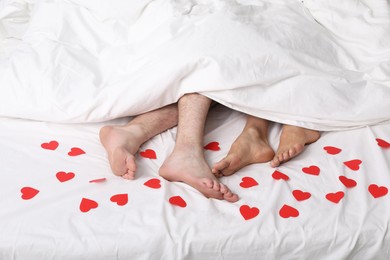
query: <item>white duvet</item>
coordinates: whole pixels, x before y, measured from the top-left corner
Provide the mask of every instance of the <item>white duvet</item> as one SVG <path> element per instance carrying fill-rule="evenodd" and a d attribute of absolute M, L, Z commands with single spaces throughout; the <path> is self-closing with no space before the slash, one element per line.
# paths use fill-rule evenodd
<path fill-rule="evenodd" d="M 134 1 L 118 0 L 113 1 L 95 0 L 0 0 L 0 116 L 57 122 L 92 122 L 139 114 L 175 102 L 186 93 L 199 92 L 233 109 L 275 121 L 322 130 L 346 129 L 390 120 L 390 3 L 385 0 L 298 1 L 294 0 L 141 0 Z"/>

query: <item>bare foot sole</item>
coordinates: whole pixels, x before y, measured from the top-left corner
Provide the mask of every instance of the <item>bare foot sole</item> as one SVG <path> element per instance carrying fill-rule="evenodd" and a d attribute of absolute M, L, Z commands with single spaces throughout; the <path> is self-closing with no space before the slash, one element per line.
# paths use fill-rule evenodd
<path fill-rule="evenodd" d="M 234 202 L 238 201 L 238 196 L 231 191 L 227 186 L 219 182 L 212 173 L 204 158 L 203 152 L 201 149 L 198 151 L 186 147 L 178 148 L 176 147 L 172 154 L 168 157 L 161 167 L 159 173 L 162 177 L 169 181 L 178 182 L 183 182 L 191 186 L 199 191 L 208 198 L 212 198 Z"/>
<path fill-rule="evenodd" d="M 312 130 L 300 127 L 288 125 L 284 125 L 282 131 L 280 139 L 280 143 L 275 156 L 270 163 L 271 167 L 276 167 L 285 162 L 286 162 L 300 154 L 304 149 L 305 145 L 311 144 L 319 139 L 320 135 L 319 131 Z"/>
<path fill-rule="evenodd" d="M 215 164 L 212 169 L 213 174 L 217 177 L 228 176 L 233 174 L 244 167 L 251 164 L 258 163 L 268 162 L 273 158 L 275 154 L 273 150 L 270 146 L 267 140 L 260 138 L 259 134 L 254 130 L 249 129 L 244 131 L 235 141 L 231 147 L 229 151 L 227 156 L 220 161 Z"/>
<path fill-rule="evenodd" d="M 113 126 L 106 126 L 101 129 L 99 134 L 101 142 L 107 152 L 110 166 L 114 174 L 118 176 L 121 176 L 126 179 L 135 179 L 135 173 L 137 168 L 135 160 L 135 154 L 139 148 L 142 143 L 141 139 L 136 133 L 136 131 L 132 131 L 131 127 Z"/>

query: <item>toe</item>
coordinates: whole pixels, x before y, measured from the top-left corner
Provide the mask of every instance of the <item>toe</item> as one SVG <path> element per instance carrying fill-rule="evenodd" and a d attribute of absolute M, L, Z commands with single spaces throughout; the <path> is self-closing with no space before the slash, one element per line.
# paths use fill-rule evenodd
<path fill-rule="evenodd" d="M 133 180 L 134 178 L 134 172 L 128 172 L 124 174 L 121 176 L 125 179 L 129 180 Z"/>
<path fill-rule="evenodd" d="M 221 171 L 224 176 L 229 176 L 233 174 L 239 170 L 240 168 L 240 161 L 237 157 L 231 156 L 229 162 L 229 163 L 225 169 Z"/>
<path fill-rule="evenodd" d="M 220 178 L 224 176 L 222 172 L 219 172 L 215 174 L 214 173 L 215 177 Z"/>
<path fill-rule="evenodd" d="M 220 191 L 221 191 L 223 195 L 223 199 L 230 202 L 235 202 L 239 200 L 237 199 L 239 199 L 237 195 L 232 192 L 227 186 L 221 183 L 220 186 L 221 187 Z"/>
<path fill-rule="evenodd" d="M 222 171 L 222 175 L 225 176 L 229 176 L 235 173 L 237 171 L 231 167 L 229 167 L 227 168 L 226 169 Z"/>
<path fill-rule="evenodd" d="M 228 192 L 229 190 L 226 185 L 225 185 L 221 183 L 220 184 L 220 191 L 224 194 Z"/>
<path fill-rule="evenodd" d="M 297 153 L 295 148 L 290 148 L 288 152 L 289 157 L 291 158 L 295 156 L 296 154 Z"/>
<path fill-rule="evenodd" d="M 270 163 L 272 168 L 273 166 L 274 168 L 280 165 L 280 163 L 277 156 L 276 155 Z"/>
<path fill-rule="evenodd" d="M 135 172 L 137 168 L 136 164 L 134 160 L 134 156 L 133 156 L 129 154 L 126 159 L 126 165 L 128 170 L 132 172 Z"/>
<path fill-rule="evenodd" d="M 229 166 L 229 162 L 226 160 L 226 156 L 225 158 L 215 164 L 212 170 L 213 173 L 220 172 L 225 169 L 225 168 Z"/>
<path fill-rule="evenodd" d="M 212 168 L 212 174 L 217 178 L 219 178 L 223 176 L 223 173 L 219 170 L 215 168 Z"/>
<path fill-rule="evenodd" d="M 207 188 L 212 189 L 214 185 L 214 181 L 210 179 L 206 178 L 204 178 L 203 177 L 202 182 Z"/>
<path fill-rule="evenodd" d="M 289 152 L 287 151 L 286 150 L 283 154 L 283 161 L 285 161 L 289 160 Z"/>
<path fill-rule="evenodd" d="M 218 191 L 220 191 L 220 183 L 218 181 L 214 180 L 213 183 L 213 190 Z"/>
<path fill-rule="evenodd" d="M 234 202 L 238 201 L 239 198 L 238 195 L 237 195 L 233 193 L 229 190 L 228 192 L 224 194 L 224 199 L 229 202 Z"/>

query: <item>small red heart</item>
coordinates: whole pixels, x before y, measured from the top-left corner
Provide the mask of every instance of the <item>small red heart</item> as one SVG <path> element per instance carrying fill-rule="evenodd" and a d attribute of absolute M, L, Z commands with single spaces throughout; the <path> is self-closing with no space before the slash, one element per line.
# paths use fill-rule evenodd
<path fill-rule="evenodd" d="M 258 182 L 256 180 L 251 177 L 243 177 L 242 179 L 242 183 L 241 181 L 240 186 L 244 188 L 248 188 L 258 185 Z"/>
<path fill-rule="evenodd" d="M 345 165 L 352 170 L 356 171 L 359 170 L 360 166 L 360 165 L 362 162 L 362 161 L 358 159 L 353 159 L 355 160 L 352 160 L 344 162 Z"/>
<path fill-rule="evenodd" d="M 280 210 L 279 213 L 279 215 L 283 218 L 298 217 L 299 215 L 299 211 L 295 208 L 285 204 Z"/>
<path fill-rule="evenodd" d="M 383 148 L 390 148 L 390 143 L 382 139 L 378 138 L 376 139 L 378 146 L 379 146 Z"/>
<path fill-rule="evenodd" d="M 75 147 L 73 147 L 68 153 L 69 156 L 78 156 L 84 154 L 85 154 L 85 150 L 84 152 L 81 148 Z"/>
<path fill-rule="evenodd" d="M 259 209 L 255 207 L 251 207 L 247 205 L 242 205 L 239 210 L 240 210 L 241 215 L 243 216 L 245 220 L 248 220 L 253 218 L 257 216 L 260 212 L 260 210 Z"/>
<path fill-rule="evenodd" d="M 30 187 L 24 187 L 20 190 L 22 194 L 21 198 L 25 200 L 28 200 L 34 198 L 40 191 L 34 188 Z"/>
<path fill-rule="evenodd" d="M 302 171 L 307 174 L 314 175 L 318 176 L 320 173 L 320 168 L 314 165 L 311 166 L 302 168 Z"/>
<path fill-rule="evenodd" d="M 68 172 L 68 173 L 61 171 L 59 172 L 57 172 L 56 176 L 59 181 L 61 182 L 65 182 L 70 180 L 74 178 L 75 176 L 76 175 L 72 172 Z"/>
<path fill-rule="evenodd" d="M 84 198 L 83 198 L 80 203 L 80 207 L 79 207 L 82 212 L 86 212 L 90 211 L 90 210 L 98 207 L 98 203 L 95 201 L 90 199 Z"/>
<path fill-rule="evenodd" d="M 374 198 L 376 198 L 384 196 L 388 193 L 388 188 L 384 186 L 379 186 L 375 184 L 370 184 L 372 185 L 369 185 L 368 189 L 371 194 Z"/>
<path fill-rule="evenodd" d="M 329 154 L 334 155 L 339 154 L 342 150 L 339 148 L 331 146 L 326 146 L 322 148 Z"/>
<path fill-rule="evenodd" d="M 209 150 L 215 151 L 219 151 L 221 148 L 219 146 L 219 142 L 211 142 L 204 146 L 204 149 Z"/>
<path fill-rule="evenodd" d="M 59 145 L 60 144 L 56 141 L 54 140 L 52 141 L 51 141 L 47 143 L 42 143 L 41 146 L 43 149 L 52 150 L 56 150 Z"/>
<path fill-rule="evenodd" d="M 155 151 L 151 149 L 146 149 L 145 151 L 141 151 L 140 154 L 142 157 L 152 159 L 156 159 L 157 157 Z"/>
<path fill-rule="evenodd" d="M 289 180 L 289 176 L 288 176 L 283 173 L 279 171 L 275 170 L 272 175 L 272 176 L 275 180 L 279 180 L 281 179 L 286 181 Z"/>
<path fill-rule="evenodd" d="M 351 188 L 356 186 L 357 184 L 357 182 L 355 180 L 347 178 L 348 177 L 343 176 L 339 176 L 339 179 L 347 188 Z"/>
<path fill-rule="evenodd" d="M 339 192 L 333 193 L 329 193 L 326 195 L 326 199 L 327 199 L 332 202 L 336 203 L 340 203 L 339 202 L 344 196 L 345 195 L 344 192 L 340 191 Z"/>
<path fill-rule="evenodd" d="M 113 202 L 120 206 L 126 205 L 128 201 L 128 194 L 118 194 L 114 195 L 109 199 Z"/>
<path fill-rule="evenodd" d="M 100 178 L 98 179 L 94 179 L 89 181 L 89 183 L 98 183 L 106 181 L 106 178 Z"/>
<path fill-rule="evenodd" d="M 311 196 L 312 195 L 308 192 L 304 192 L 300 190 L 294 190 L 292 193 L 296 200 L 301 201 L 309 199 Z"/>
<path fill-rule="evenodd" d="M 161 188 L 161 182 L 160 180 L 156 178 L 153 178 L 149 180 L 144 183 L 145 186 L 155 189 L 157 189 Z"/>
<path fill-rule="evenodd" d="M 169 201 L 172 205 L 177 205 L 175 206 L 183 207 L 183 208 L 187 206 L 186 202 L 179 196 L 174 196 L 170 198 Z"/>

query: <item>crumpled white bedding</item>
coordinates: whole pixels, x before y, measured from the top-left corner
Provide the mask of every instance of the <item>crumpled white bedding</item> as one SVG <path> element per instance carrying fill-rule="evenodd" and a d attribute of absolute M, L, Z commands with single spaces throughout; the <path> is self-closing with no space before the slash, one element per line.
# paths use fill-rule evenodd
<path fill-rule="evenodd" d="M 268 163 L 249 165 L 233 175 L 220 179 L 241 197 L 234 203 L 205 198 L 201 193 L 184 183 L 168 182 L 158 175 L 159 168 L 174 146 L 177 129 L 173 128 L 155 137 L 143 145 L 136 157 L 138 169 L 136 179 L 129 182 L 111 173 L 105 151 L 98 139 L 98 132 L 103 123 L 69 125 L 0 118 L 0 259 L 83 259 L 87 260 L 142 259 L 182 260 L 187 259 L 223 260 L 294 259 L 373 259 L 384 260 L 390 258 L 390 193 L 390 123 L 340 132 L 325 132 L 319 140 L 307 147 L 304 153 L 276 169 L 270 167 Z M 240 133 L 245 123 L 245 116 L 219 105 L 211 110 L 207 121 L 204 144 L 217 142 L 220 150 L 205 150 L 206 161 L 211 165 L 225 156 L 232 142 Z M 274 149 L 278 145 L 280 125 L 271 123 L 269 139 Z M 148 150 L 153 150 L 156 156 L 152 159 L 141 155 Z"/>
<path fill-rule="evenodd" d="M 141 0 L 137 1 L 69 0 L 65 1 L 17 0 L 0 0 L 0 116 L 57 122 L 95 122 L 142 113 L 175 102 L 185 93 L 199 92 L 233 109 L 275 121 L 321 130 L 336 130 L 380 123 L 390 119 L 390 5 L 387 0 L 331 1 L 309 0 L 304 2 L 293 0 L 190 0 Z"/>

